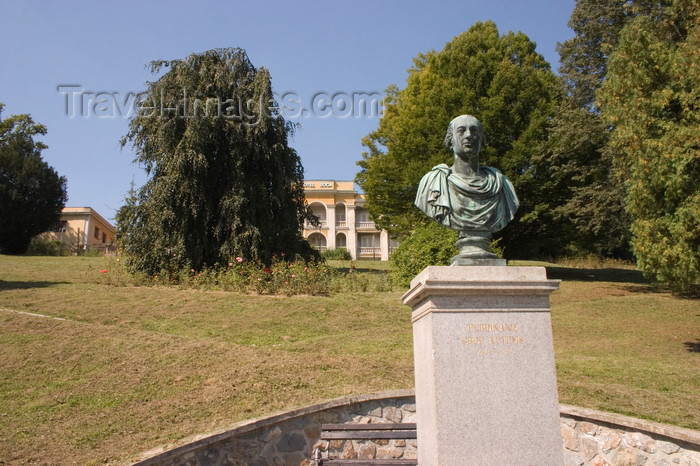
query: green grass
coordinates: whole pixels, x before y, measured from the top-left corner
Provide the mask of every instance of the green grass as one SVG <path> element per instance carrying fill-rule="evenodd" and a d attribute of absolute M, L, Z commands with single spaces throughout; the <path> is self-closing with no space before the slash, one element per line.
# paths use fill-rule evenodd
<path fill-rule="evenodd" d="M 0 256 L 0 401 L 0 463 L 125 463 L 137 453 L 199 433 L 224 428 L 239 421 L 316 403 L 324 399 L 379 390 L 413 387 L 412 339 L 409 309 L 400 304 L 403 291 L 336 293 L 326 296 L 263 296 L 161 287 L 117 287 L 100 284 L 96 278 L 106 262 L 104 258 Z M 552 294 L 552 319 L 560 401 L 693 428 L 700 430 L 700 301 L 655 290 L 633 268 L 618 264 L 545 264 L 549 277 L 563 279 L 560 290 Z M 353 273 L 348 279 L 378 283 L 387 276 L 387 263 L 368 261 L 331 263 Z M 66 320 L 41 318 L 8 310 L 58 317 Z"/>

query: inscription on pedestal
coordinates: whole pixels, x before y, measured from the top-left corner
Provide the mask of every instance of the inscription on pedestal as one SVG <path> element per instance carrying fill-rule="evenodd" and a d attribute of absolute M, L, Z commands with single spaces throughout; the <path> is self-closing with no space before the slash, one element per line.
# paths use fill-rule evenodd
<path fill-rule="evenodd" d="M 539 267 L 428 267 L 412 281 L 412 287 L 404 296 L 404 303 L 411 305 L 414 337 L 418 451 L 418 463 L 424 466 L 463 466 L 520 465 L 559 466 L 563 463 L 561 432 L 550 319 L 549 294 L 558 287 L 558 281 L 546 280 L 546 269 Z"/>
<path fill-rule="evenodd" d="M 514 354 L 524 342 L 524 338 L 519 332 L 519 328 L 517 323 L 511 322 L 509 323 L 471 323 L 467 325 L 467 335 L 461 338 L 461 343 L 470 348 L 473 353 L 482 356 L 499 353 L 500 354 Z"/>

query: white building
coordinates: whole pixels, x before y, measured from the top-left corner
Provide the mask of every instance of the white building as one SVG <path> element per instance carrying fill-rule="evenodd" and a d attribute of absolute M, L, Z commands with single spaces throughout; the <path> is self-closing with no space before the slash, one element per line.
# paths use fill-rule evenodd
<path fill-rule="evenodd" d="M 317 227 L 307 223 L 304 228 L 304 236 L 315 247 L 319 250 L 345 248 L 349 251 L 353 259 L 367 259 L 388 260 L 390 254 L 399 244 L 390 239 L 386 231 L 378 229 L 364 206 L 365 202 L 365 195 L 357 192 L 352 181 L 318 180 L 305 180 L 304 185 L 306 200 L 309 207 L 315 216 L 319 218 L 320 223 Z"/>

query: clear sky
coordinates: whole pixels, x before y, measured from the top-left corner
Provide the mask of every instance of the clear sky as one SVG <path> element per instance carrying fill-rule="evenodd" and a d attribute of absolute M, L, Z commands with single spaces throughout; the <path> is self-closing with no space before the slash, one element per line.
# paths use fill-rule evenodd
<path fill-rule="evenodd" d="M 46 125 L 49 133 L 40 139 L 50 147 L 42 153 L 45 160 L 68 179 L 68 206 L 90 206 L 111 220 L 122 203 L 132 180 L 139 186 L 146 180 L 142 168 L 132 163 L 134 155 L 130 147 L 120 148 L 119 141 L 126 131 L 129 118 L 114 103 L 104 104 L 98 115 L 88 113 L 88 93 L 107 93 L 125 102 L 131 93 L 143 91 L 150 76 L 145 67 L 151 60 L 181 58 L 193 53 L 224 47 L 245 48 L 253 65 L 270 69 L 274 92 L 296 96 L 304 108 L 317 109 L 304 116 L 288 110 L 289 120 L 302 125 L 290 143 L 301 156 L 307 179 L 354 179 L 362 152 L 361 138 L 376 128 L 380 119 L 375 115 L 343 116 L 341 97 L 363 92 L 381 94 L 392 83 L 403 89 L 412 60 L 418 53 L 442 49 L 446 43 L 478 21 L 493 20 L 502 34 L 510 30 L 525 32 L 556 71 L 558 66 L 557 44 L 574 36 L 567 25 L 575 0 L 470 0 L 433 2 L 386 0 L 344 2 L 336 1 L 196 1 L 74 1 L 0 0 L 0 102 L 7 104 L 3 116 L 29 112 L 35 121 Z M 337 95 L 334 108 L 323 109 L 323 97 Z M 87 106 L 81 109 L 72 105 L 81 89 Z"/>

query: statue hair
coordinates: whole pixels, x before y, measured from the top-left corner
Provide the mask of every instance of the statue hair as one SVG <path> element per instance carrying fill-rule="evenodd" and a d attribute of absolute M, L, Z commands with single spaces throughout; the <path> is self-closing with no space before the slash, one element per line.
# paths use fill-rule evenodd
<path fill-rule="evenodd" d="M 481 122 L 477 118 L 470 115 L 460 115 L 452 120 L 449 124 L 447 130 L 444 141 L 445 146 L 448 150 L 452 150 L 452 142 L 454 121 L 462 116 L 468 116 L 474 119 L 478 123 L 477 126 L 479 130 L 479 134 L 481 139 L 481 147 L 485 146 L 486 142 L 486 139 Z"/>

